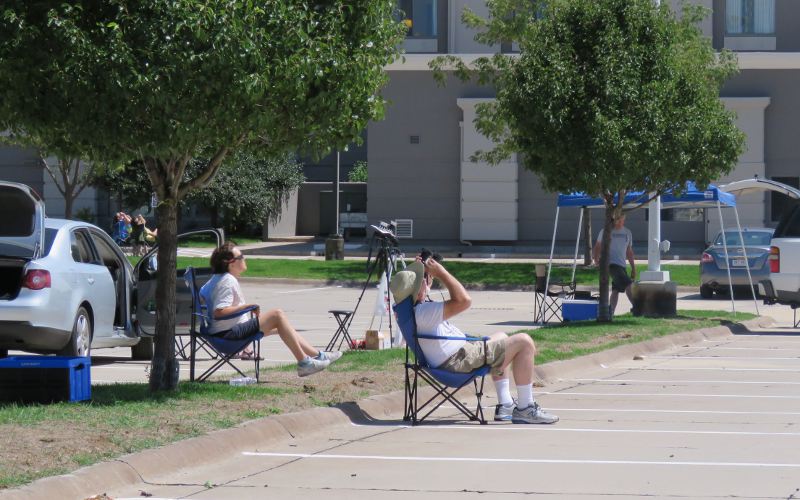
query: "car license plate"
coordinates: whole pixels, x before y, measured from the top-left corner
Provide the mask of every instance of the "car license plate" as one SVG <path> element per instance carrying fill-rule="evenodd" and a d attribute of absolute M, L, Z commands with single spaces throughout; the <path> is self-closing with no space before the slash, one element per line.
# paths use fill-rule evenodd
<path fill-rule="evenodd" d="M 747 263 L 746 259 L 742 258 L 733 258 L 735 259 L 731 259 L 731 266 L 734 267 L 744 267 L 748 264 Z"/>

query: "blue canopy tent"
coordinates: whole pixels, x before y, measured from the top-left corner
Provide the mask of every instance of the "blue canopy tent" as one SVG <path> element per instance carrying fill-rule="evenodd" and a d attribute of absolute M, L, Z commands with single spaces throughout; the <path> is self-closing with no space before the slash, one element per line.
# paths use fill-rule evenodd
<path fill-rule="evenodd" d="M 661 196 L 662 208 L 717 208 L 722 230 L 725 229 L 722 214 L 722 207 L 729 207 L 734 208 L 742 249 L 747 264 L 747 272 L 752 289 L 752 279 L 746 254 L 738 212 L 736 208 L 736 199 L 733 194 L 723 191 L 713 185 L 701 190 L 692 182 L 688 182 L 683 193 L 666 193 Z M 585 193 L 558 194 L 554 228 L 548 265 L 545 289 L 549 288 L 551 270 L 560 212 L 560 207 L 591 208 L 605 208 L 603 199 L 589 196 Z M 632 207 L 649 203 L 650 194 L 641 191 L 628 193 L 625 197 L 623 206 Z M 580 212 L 572 272 L 572 280 L 574 284 L 580 238 L 580 229 L 582 225 L 583 211 Z M 730 269 L 728 269 L 732 308 L 735 313 L 732 283 L 730 277 Z M 729 262 L 727 244 L 724 237 L 723 242 L 727 262 Z M 753 291 L 753 299 L 758 313 L 755 291 Z"/>

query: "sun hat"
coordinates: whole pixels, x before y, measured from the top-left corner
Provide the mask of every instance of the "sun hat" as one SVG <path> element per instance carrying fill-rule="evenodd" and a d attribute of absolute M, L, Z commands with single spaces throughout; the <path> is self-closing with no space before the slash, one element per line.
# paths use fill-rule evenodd
<path fill-rule="evenodd" d="M 423 264 L 419 261 L 415 261 L 404 270 L 397 273 L 393 276 L 389 287 L 396 303 L 399 303 L 411 296 L 414 303 L 422 286 L 425 272 Z"/>

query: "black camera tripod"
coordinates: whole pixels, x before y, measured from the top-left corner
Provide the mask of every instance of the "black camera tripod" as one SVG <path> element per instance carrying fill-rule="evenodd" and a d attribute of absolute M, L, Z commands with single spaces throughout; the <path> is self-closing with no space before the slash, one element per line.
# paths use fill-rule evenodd
<path fill-rule="evenodd" d="M 376 279 L 381 280 L 381 275 L 385 275 L 388 285 L 392 271 L 396 268 L 395 262 L 399 259 L 402 263 L 403 252 L 399 249 L 397 241 L 392 235 L 379 232 L 375 232 L 370 241 L 370 248 L 367 260 L 367 277 L 352 313 L 347 322 L 346 327 L 348 331 L 370 282 L 371 278 L 375 275 Z M 393 335 L 392 316 L 390 308 L 389 321 L 389 327 L 390 345 L 393 346 L 394 340 Z M 389 291 L 387 290 L 383 298 L 384 300 L 388 300 Z M 374 249 L 376 252 L 374 258 L 372 256 Z"/>

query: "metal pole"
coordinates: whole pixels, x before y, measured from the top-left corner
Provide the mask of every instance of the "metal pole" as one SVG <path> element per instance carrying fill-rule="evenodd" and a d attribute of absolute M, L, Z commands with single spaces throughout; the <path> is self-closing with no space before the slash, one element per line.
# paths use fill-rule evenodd
<path fill-rule="evenodd" d="M 339 178 L 340 174 L 340 153 L 337 149 L 336 156 L 336 170 L 334 183 L 335 199 L 335 211 L 334 209 L 335 217 L 335 235 L 340 235 L 339 220 L 340 222 L 340 200 L 339 196 L 340 188 Z"/>
<path fill-rule="evenodd" d="M 729 288 L 731 300 L 732 311 L 735 317 L 735 304 L 733 288 L 730 271 L 730 262 L 728 249 L 727 245 L 727 241 L 722 213 L 721 209 L 721 205 L 719 201 L 717 201 L 717 206 L 721 228 L 721 233 L 722 237 L 725 256 L 726 269 L 729 283 Z"/>
<path fill-rule="evenodd" d="M 575 279 L 577 263 L 577 256 L 580 242 L 580 238 L 582 230 L 583 216 L 583 209 L 581 209 L 579 218 L 578 227 L 578 233 L 576 239 L 575 249 L 572 269 L 571 284 L 574 285 L 575 283 Z"/>
<path fill-rule="evenodd" d="M 552 240 L 547 270 L 546 280 L 544 292 L 544 303 L 546 303 L 548 296 L 551 269 L 554 252 L 554 248 L 559 218 L 559 213 L 560 207 L 557 206 Z M 540 322 L 544 324 L 545 313 L 544 312 L 544 308 L 540 308 Z"/>
<path fill-rule="evenodd" d="M 749 284 L 752 295 L 755 308 L 756 312 L 756 315 L 760 315 L 757 302 L 756 292 L 753 284 L 748 257 L 738 214 L 738 207 L 734 207 L 734 210 L 738 232 L 740 239 L 741 248 L 745 261 Z"/>

